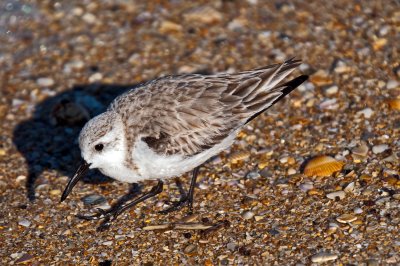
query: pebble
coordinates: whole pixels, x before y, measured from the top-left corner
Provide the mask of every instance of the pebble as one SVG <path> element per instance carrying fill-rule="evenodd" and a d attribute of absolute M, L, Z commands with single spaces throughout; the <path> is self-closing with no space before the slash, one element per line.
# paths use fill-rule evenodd
<path fill-rule="evenodd" d="M 235 251 L 236 247 L 236 244 L 232 242 L 231 242 L 227 244 L 227 248 L 228 250 Z"/>
<path fill-rule="evenodd" d="M 101 245 L 109 246 L 113 244 L 113 241 L 106 241 L 101 243 L 103 244 Z"/>
<path fill-rule="evenodd" d="M 399 86 L 399 82 L 395 80 L 389 80 L 386 85 L 386 88 L 389 89 L 394 89 L 398 87 Z"/>
<path fill-rule="evenodd" d="M 26 176 L 24 175 L 19 175 L 16 179 L 17 182 L 21 182 L 26 180 Z"/>
<path fill-rule="evenodd" d="M 315 263 L 320 263 L 335 260 L 339 257 L 335 254 L 325 252 L 321 252 L 316 254 L 311 257 L 311 261 Z"/>
<path fill-rule="evenodd" d="M 339 89 L 337 85 L 332 85 L 334 86 L 331 86 L 325 89 L 325 94 L 329 96 L 333 95 L 337 93 Z"/>
<path fill-rule="evenodd" d="M 61 195 L 61 190 L 57 189 L 52 190 L 50 191 L 50 195 L 56 196 Z"/>
<path fill-rule="evenodd" d="M 343 191 L 334 191 L 336 192 L 329 193 L 325 196 L 330 199 L 335 200 L 338 198 L 341 200 L 345 198 L 345 192 Z"/>
<path fill-rule="evenodd" d="M 372 152 L 375 154 L 379 154 L 383 152 L 389 148 L 390 147 L 386 144 L 379 144 L 381 145 L 376 145 L 372 147 Z"/>
<path fill-rule="evenodd" d="M 363 211 L 361 208 L 357 207 L 355 208 L 354 208 L 353 212 L 356 214 L 361 214 Z"/>
<path fill-rule="evenodd" d="M 189 22 L 196 22 L 206 24 L 211 24 L 220 22 L 222 20 L 223 16 L 220 12 L 211 7 L 207 6 L 203 7 L 201 7 L 193 9 L 185 14 L 184 15 L 184 19 Z"/>
<path fill-rule="evenodd" d="M 91 194 L 86 196 L 81 199 L 84 204 L 84 205 L 91 206 L 99 205 L 103 204 L 107 202 L 106 198 L 104 196 L 96 194 Z"/>
<path fill-rule="evenodd" d="M 180 25 L 176 23 L 169 21 L 163 21 L 161 24 L 159 29 L 160 33 L 164 34 L 173 33 L 178 33 L 182 31 L 183 27 Z"/>
<path fill-rule="evenodd" d="M 88 81 L 91 83 L 97 82 L 101 80 L 102 80 L 103 76 L 101 73 L 98 72 L 93 74 L 89 77 Z"/>
<path fill-rule="evenodd" d="M 255 214 L 251 211 L 244 211 L 241 216 L 243 217 L 241 218 L 248 220 L 253 218 Z"/>
<path fill-rule="evenodd" d="M 189 253 L 193 253 L 197 250 L 197 246 L 193 244 L 189 244 L 189 245 L 185 247 L 184 252 L 184 253 L 188 254 Z"/>
<path fill-rule="evenodd" d="M 96 21 L 97 20 L 95 15 L 91 13 L 85 13 L 82 17 L 82 18 L 86 23 L 90 24 L 94 24 Z"/>
<path fill-rule="evenodd" d="M 37 84 L 41 87 L 48 87 L 53 86 L 55 82 L 54 81 L 52 78 L 42 77 L 44 78 L 39 78 L 36 80 Z"/>
<path fill-rule="evenodd" d="M 366 108 L 357 112 L 357 115 L 362 115 L 367 119 L 371 118 L 374 113 L 374 111 L 370 108 Z"/>
<path fill-rule="evenodd" d="M 292 175 L 296 174 L 296 170 L 293 168 L 289 168 L 287 172 L 289 174 L 287 175 Z"/>
<path fill-rule="evenodd" d="M 357 220 L 357 217 L 351 214 L 343 214 L 336 218 L 337 221 L 341 223 L 349 223 L 354 221 Z"/>
<path fill-rule="evenodd" d="M 303 183 L 299 185 L 299 189 L 304 192 L 306 192 L 314 188 L 313 183 L 309 182 L 305 182 L 307 183 Z"/>
<path fill-rule="evenodd" d="M 20 225 L 25 227 L 29 227 L 31 224 L 32 223 L 28 220 L 24 218 L 23 218 L 19 220 L 18 223 Z"/>
<path fill-rule="evenodd" d="M 205 183 L 200 183 L 199 185 L 199 189 L 205 190 L 209 188 L 209 185 Z"/>

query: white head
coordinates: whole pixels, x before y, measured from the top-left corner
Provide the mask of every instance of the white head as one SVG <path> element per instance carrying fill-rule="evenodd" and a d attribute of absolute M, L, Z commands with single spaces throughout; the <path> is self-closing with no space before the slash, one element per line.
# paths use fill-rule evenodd
<path fill-rule="evenodd" d="M 105 168 L 112 167 L 114 163 L 120 163 L 124 161 L 125 154 L 124 139 L 123 125 L 119 115 L 112 111 L 108 111 L 93 118 L 85 125 L 80 134 L 79 139 L 79 144 L 81 151 L 82 158 L 90 165 L 90 168 Z"/>
<path fill-rule="evenodd" d="M 84 175 L 86 171 L 90 168 L 108 169 L 116 167 L 125 161 L 126 150 L 124 129 L 121 119 L 117 113 L 110 111 L 108 111 L 93 118 L 88 122 L 86 124 L 82 130 L 79 137 L 79 145 L 81 150 L 81 154 L 84 160 L 83 164 L 79 167 L 76 173 L 69 182 L 62 196 L 61 201 L 65 199 L 72 190 L 75 185 Z"/>

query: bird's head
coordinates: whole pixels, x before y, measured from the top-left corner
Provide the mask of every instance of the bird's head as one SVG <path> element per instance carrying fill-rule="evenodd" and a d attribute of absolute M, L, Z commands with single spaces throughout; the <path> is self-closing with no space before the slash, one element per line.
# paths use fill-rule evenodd
<path fill-rule="evenodd" d="M 83 161 L 75 174 L 69 182 L 61 198 L 61 202 L 66 198 L 76 184 L 84 175 L 88 169 L 97 168 L 107 168 L 119 163 L 124 160 L 125 149 L 124 142 L 123 126 L 120 116 L 110 110 L 95 117 L 88 121 L 81 131 L 79 138 L 79 145 Z"/>

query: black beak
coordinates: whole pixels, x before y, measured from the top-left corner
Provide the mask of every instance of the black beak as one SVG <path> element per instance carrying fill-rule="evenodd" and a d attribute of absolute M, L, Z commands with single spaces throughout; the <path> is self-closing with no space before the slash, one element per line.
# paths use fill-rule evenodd
<path fill-rule="evenodd" d="M 65 189 L 61 197 L 61 198 L 60 202 L 64 201 L 70 193 L 78 181 L 82 178 L 89 168 L 90 164 L 89 164 L 85 161 L 83 161 L 83 162 L 79 167 L 74 175 L 70 180 Z"/>

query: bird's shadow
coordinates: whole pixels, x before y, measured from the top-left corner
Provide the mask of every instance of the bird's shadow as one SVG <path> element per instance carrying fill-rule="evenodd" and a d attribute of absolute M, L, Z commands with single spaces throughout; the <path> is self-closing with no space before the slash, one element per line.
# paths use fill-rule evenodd
<path fill-rule="evenodd" d="M 114 98 L 125 91 L 134 88 L 139 84 L 122 85 L 114 84 L 90 84 L 88 85 L 77 85 L 68 90 L 46 99 L 35 106 L 35 110 L 31 119 L 22 122 L 17 125 L 13 133 L 13 140 L 17 148 L 25 158 L 28 168 L 28 174 L 26 184 L 27 196 L 30 201 L 35 200 L 35 189 L 38 177 L 46 170 L 55 170 L 64 175 L 72 177 L 81 159 L 80 152 L 77 140 L 82 126 L 92 117 L 105 111 L 107 107 Z M 96 171 L 90 171 L 84 179 L 85 182 L 96 183 L 105 182 L 109 180 L 108 178 Z"/>

